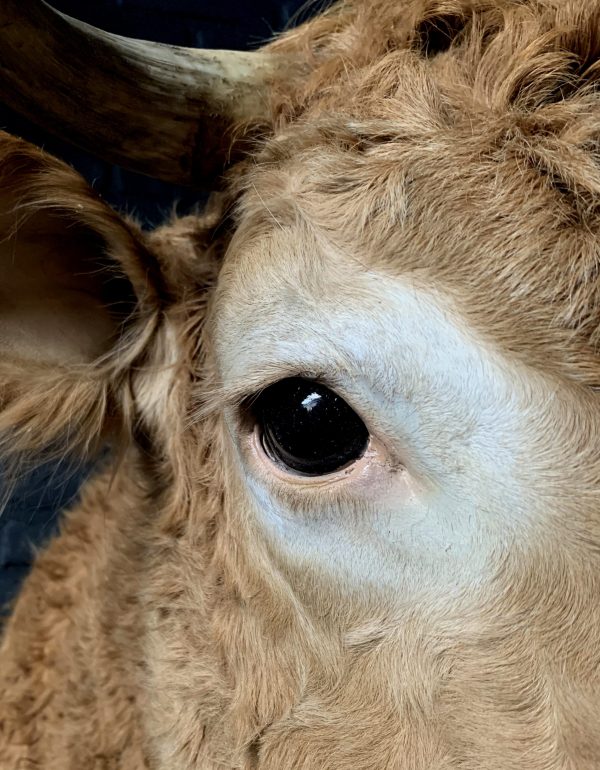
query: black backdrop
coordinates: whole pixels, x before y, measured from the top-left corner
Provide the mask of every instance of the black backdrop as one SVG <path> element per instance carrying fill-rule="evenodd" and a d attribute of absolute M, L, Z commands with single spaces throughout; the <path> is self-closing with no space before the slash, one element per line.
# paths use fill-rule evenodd
<path fill-rule="evenodd" d="M 302 20 L 327 4 L 327 0 L 306 3 L 306 0 L 165 0 L 90 0 L 84 4 L 79 0 L 49 0 L 54 7 L 89 23 L 122 35 L 193 47 L 251 49 L 269 40 L 274 33 Z M 56 530 L 57 512 L 76 497 L 83 471 L 65 466 L 45 465 L 33 473 L 23 475 L 18 488 L 0 517 L 0 610 L 15 593 L 31 562 L 33 550 Z M 176 206 L 180 214 L 202 201 L 202 194 L 149 179 L 106 164 L 27 123 L 0 105 L 0 127 L 35 143 L 68 162 L 81 172 L 105 200 L 120 210 L 133 214 L 148 227 L 158 223 Z"/>

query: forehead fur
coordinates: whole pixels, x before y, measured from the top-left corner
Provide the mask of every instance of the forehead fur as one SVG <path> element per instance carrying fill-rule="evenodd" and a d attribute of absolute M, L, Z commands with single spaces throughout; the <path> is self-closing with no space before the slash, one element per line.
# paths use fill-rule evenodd
<path fill-rule="evenodd" d="M 370 3 L 347 2 L 275 43 L 275 47 L 309 49 L 315 66 L 311 76 L 286 91 L 275 105 L 275 136 L 264 147 L 257 163 L 244 177 L 241 228 L 248 235 L 293 222 L 310 228 L 330 246 L 367 266 L 407 275 L 454 298 L 467 321 L 499 347 L 537 367 L 595 386 L 600 385 L 600 155 L 600 97 L 598 91 L 600 40 L 600 6 L 591 2 L 471 2 L 464 0 L 441 2 L 374 0 Z M 289 260 L 295 247 L 291 238 Z"/>

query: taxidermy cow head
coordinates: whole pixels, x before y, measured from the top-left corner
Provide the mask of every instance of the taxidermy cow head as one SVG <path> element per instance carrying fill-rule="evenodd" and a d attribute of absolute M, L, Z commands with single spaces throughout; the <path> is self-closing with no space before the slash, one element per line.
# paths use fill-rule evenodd
<path fill-rule="evenodd" d="M 85 454 L 108 442 L 114 450 L 37 569 L 54 599 L 24 591 L 4 641 L 6 707 L 0 707 L 0 747 L 48 767 L 95 767 L 89 758 L 102 755 L 124 768 L 318 770 L 440 770 L 593 769 L 600 758 L 600 326 L 599 7 L 595 2 L 348 0 L 255 53 L 193 51 L 117 38 L 55 13 L 43 2 L 3 0 L 0 93 L 14 108 L 105 157 L 166 179 L 199 184 L 227 170 L 207 211 L 146 233 L 108 208 L 72 169 L 13 136 L 0 140 L 0 358 L 2 451 L 8 459 L 44 450 Z M 32 716 L 24 705 L 49 694 L 53 706 Z M 26 675 L 21 649 L 34 649 L 40 653 Z"/>

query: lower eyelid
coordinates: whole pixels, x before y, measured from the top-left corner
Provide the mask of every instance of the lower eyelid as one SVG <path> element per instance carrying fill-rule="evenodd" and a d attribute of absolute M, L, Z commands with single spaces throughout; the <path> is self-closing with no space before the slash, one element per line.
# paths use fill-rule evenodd
<path fill-rule="evenodd" d="M 361 480 L 372 472 L 376 473 L 387 467 L 383 453 L 383 447 L 370 436 L 368 445 L 363 455 L 351 464 L 337 471 L 321 476 L 303 476 L 286 470 L 270 459 L 263 448 L 259 430 L 257 425 L 252 433 L 245 438 L 247 444 L 251 461 L 257 468 L 261 475 L 268 475 L 269 479 L 275 478 L 277 482 L 306 489 L 311 488 L 315 489 L 342 484 L 346 485 Z"/>

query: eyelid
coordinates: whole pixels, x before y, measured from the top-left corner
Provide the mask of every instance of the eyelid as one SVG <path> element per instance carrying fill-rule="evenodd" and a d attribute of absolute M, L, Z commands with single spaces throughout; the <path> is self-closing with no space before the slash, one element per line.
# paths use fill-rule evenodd
<path fill-rule="evenodd" d="M 355 386 L 357 376 L 351 372 L 339 371 L 333 372 L 322 367 L 311 369 L 308 365 L 300 366 L 285 365 L 280 362 L 268 364 L 261 371 L 249 372 L 247 380 L 235 382 L 221 389 L 222 400 L 220 405 L 229 416 L 228 420 L 237 426 L 236 430 L 241 440 L 245 441 L 254 429 L 255 423 L 250 406 L 255 398 L 264 390 L 279 380 L 289 377 L 300 377 L 313 380 L 336 392 L 356 413 L 364 423 L 370 435 L 385 452 L 390 468 L 407 468 L 415 478 L 420 478 L 425 485 L 429 475 L 424 467 L 415 462 L 417 457 L 408 437 L 399 444 L 396 431 L 390 431 L 388 426 L 379 419 L 378 409 L 369 409 L 369 397 L 362 388 Z"/>
<path fill-rule="evenodd" d="M 238 408 L 255 400 L 264 390 L 283 379 L 296 378 L 311 380 L 334 391 L 348 402 L 359 415 L 360 413 L 350 399 L 346 397 L 342 378 L 320 371 L 296 368 L 278 368 L 276 375 L 262 375 L 254 380 L 250 378 L 238 383 L 221 387 L 218 392 L 223 407 Z"/>
<path fill-rule="evenodd" d="M 362 456 L 352 463 L 337 471 L 319 476 L 314 476 L 298 474 L 286 469 L 271 459 L 264 450 L 257 425 L 251 434 L 246 437 L 244 451 L 250 455 L 252 464 L 257 468 L 259 476 L 263 478 L 269 486 L 278 486 L 308 491 L 316 489 L 333 488 L 355 480 L 367 469 L 377 451 L 375 447 L 379 444 L 370 435 L 368 444 Z"/>

